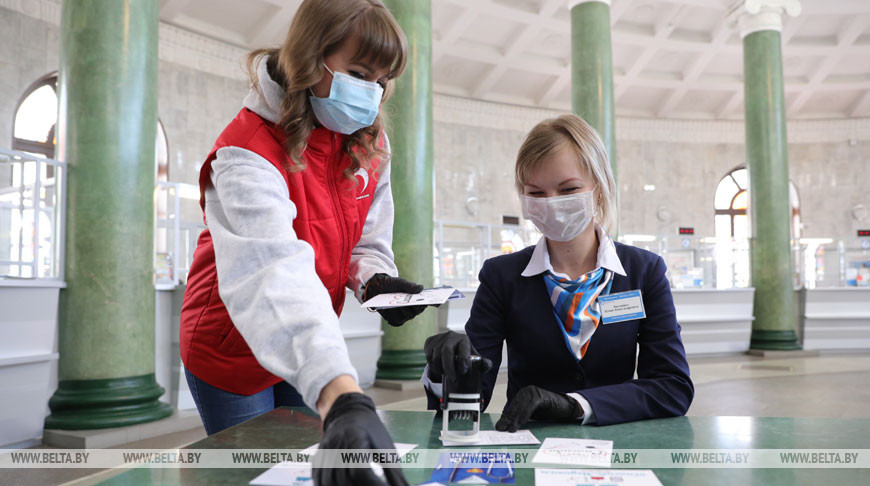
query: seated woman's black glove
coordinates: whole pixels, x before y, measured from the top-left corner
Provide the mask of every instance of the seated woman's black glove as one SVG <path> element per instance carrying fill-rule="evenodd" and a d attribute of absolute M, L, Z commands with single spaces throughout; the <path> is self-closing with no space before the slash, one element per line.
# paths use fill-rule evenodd
<path fill-rule="evenodd" d="M 398 277 L 392 277 L 386 274 L 378 273 L 373 276 L 366 284 L 363 294 L 363 300 L 365 301 L 374 297 L 377 295 L 387 293 L 405 293 L 416 294 L 421 292 L 425 288 L 421 285 Z M 397 327 L 402 325 L 425 310 L 426 306 L 420 305 L 378 310 L 382 317 L 391 325 Z"/>
<path fill-rule="evenodd" d="M 496 425 L 496 430 L 514 432 L 527 423 L 530 419 L 566 421 L 578 419 L 581 414 L 581 409 L 576 400 L 563 394 L 553 392 L 534 386 L 525 386 L 513 398 L 510 404 L 503 412 Z"/>
<path fill-rule="evenodd" d="M 466 374 L 470 368 L 471 364 L 470 356 L 477 353 L 466 335 L 451 331 L 431 336 L 425 341 L 424 350 L 429 368 L 429 379 L 434 383 L 441 383 L 445 374 L 451 381 Z M 492 369 L 492 361 L 482 357 L 482 373 Z"/>
<path fill-rule="evenodd" d="M 344 393 L 336 399 L 323 422 L 324 433 L 313 459 L 313 479 L 315 485 L 353 485 L 408 486 L 400 467 L 383 467 L 384 478 L 378 477 L 373 469 L 366 467 L 362 468 L 356 467 L 347 468 L 327 467 L 326 461 L 339 459 L 335 454 L 320 453 L 319 451 L 341 449 L 395 449 L 394 443 L 376 413 L 373 401 L 367 396 L 361 393 Z"/>

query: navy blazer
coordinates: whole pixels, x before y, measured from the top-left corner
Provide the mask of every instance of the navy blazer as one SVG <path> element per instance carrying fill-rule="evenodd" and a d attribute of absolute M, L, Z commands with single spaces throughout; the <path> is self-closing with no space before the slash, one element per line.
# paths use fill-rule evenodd
<path fill-rule="evenodd" d="M 507 403 L 525 386 L 533 385 L 558 393 L 579 392 L 590 404 L 599 426 L 645 419 L 684 415 L 692 400 L 694 392 L 664 263 L 657 254 L 615 242 L 616 251 L 627 276 L 614 274 L 611 294 L 631 290 L 641 289 L 646 318 L 598 326 L 583 358 L 579 363 L 567 347 L 555 315 L 542 275 L 527 277 L 520 276 L 532 257 L 534 246 L 515 253 L 486 260 L 479 274 L 479 285 L 465 330 L 477 353 L 493 361 L 493 368 L 483 376 L 484 409 L 490 400 L 502 358 L 503 341 L 507 341 L 508 369 Z"/>

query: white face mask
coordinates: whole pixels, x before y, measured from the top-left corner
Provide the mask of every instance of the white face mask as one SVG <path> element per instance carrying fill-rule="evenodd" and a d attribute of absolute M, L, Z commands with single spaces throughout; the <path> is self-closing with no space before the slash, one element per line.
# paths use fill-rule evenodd
<path fill-rule="evenodd" d="M 549 239 L 562 242 L 571 241 L 582 233 L 593 220 L 595 212 L 593 197 L 593 191 L 546 198 L 540 198 L 521 195 L 523 217 L 532 221 L 539 230 Z"/>

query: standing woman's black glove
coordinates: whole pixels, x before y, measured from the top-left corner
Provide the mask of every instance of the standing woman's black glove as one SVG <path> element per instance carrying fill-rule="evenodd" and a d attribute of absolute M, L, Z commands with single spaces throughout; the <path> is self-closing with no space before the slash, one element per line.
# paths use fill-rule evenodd
<path fill-rule="evenodd" d="M 504 410 L 496 425 L 496 430 L 514 432 L 524 425 L 532 418 L 542 420 L 570 421 L 580 418 L 582 409 L 576 400 L 563 394 L 551 392 L 536 386 L 525 386 L 512 399 L 509 406 Z"/>
<path fill-rule="evenodd" d="M 338 460 L 338 452 L 321 454 L 320 451 L 343 449 L 395 449 L 394 443 L 376 413 L 373 401 L 367 396 L 361 393 L 344 393 L 337 398 L 324 419 L 323 426 L 324 433 L 313 459 L 313 484 L 322 486 L 347 485 L 408 486 L 400 467 L 383 467 L 384 477 L 378 477 L 372 468 L 365 467 L 353 467 L 349 468 L 325 467 L 327 460 Z"/>
<path fill-rule="evenodd" d="M 389 293 L 403 293 L 416 294 L 422 292 L 424 288 L 422 285 L 397 277 L 392 277 L 387 274 L 379 273 L 373 276 L 366 284 L 363 294 L 363 302 L 380 294 Z M 402 325 L 425 310 L 426 306 L 421 305 L 417 306 L 410 306 L 379 310 L 378 311 L 385 320 L 391 325 L 397 327 Z"/>
<path fill-rule="evenodd" d="M 441 383 L 444 374 L 452 381 L 466 374 L 470 368 L 471 364 L 470 355 L 479 355 L 471 344 L 469 339 L 466 335 L 451 331 L 428 337 L 424 345 L 424 351 L 429 367 L 429 379 L 434 383 Z M 492 368 L 492 361 L 486 358 L 482 358 L 482 367 L 481 372 L 486 372 Z"/>

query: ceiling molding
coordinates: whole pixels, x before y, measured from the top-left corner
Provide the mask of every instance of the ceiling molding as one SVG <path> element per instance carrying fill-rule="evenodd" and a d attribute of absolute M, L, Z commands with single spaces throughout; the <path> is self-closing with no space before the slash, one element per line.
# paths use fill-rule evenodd
<path fill-rule="evenodd" d="M 826 57 L 813 74 L 806 87 L 794 100 L 788 107 L 788 112 L 793 113 L 799 112 L 814 93 L 815 88 L 817 88 L 824 82 L 860 36 L 865 32 L 870 24 L 870 16 L 864 16 L 854 17 L 839 35 L 837 45 Z"/>
<path fill-rule="evenodd" d="M 247 80 L 248 78 L 242 64 L 248 50 L 183 29 L 161 21 L 158 28 L 158 51 L 160 60 L 183 65 L 201 71 L 220 76 L 238 80 Z M 5 8 L 59 27 L 61 18 L 61 4 L 51 0 L 0 0 L 0 8 Z"/>
<path fill-rule="evenodd" d="M 52 24 L 59 25 L 61 16 L 61 6 L 59 1 L 43 0 L 0 0 L 0 8 L 5 8 Z"/>
<path fill-rule="evenodd" d="M 727 16 L 735 0 L 614 0 L 610 9 L 616 107 L 617 116 L 709 120 L 743 118 L 742 45 Z M 570 109 L 571 97 L 570 41 L 571 25 L 567 0 L 438 0 L 434 2 L 432 58 L 436 93 L 473 98 L 484 101 L 522 104 L 541 109 Z M 783 19 L 782 39 L 789 120 L 861 117 L 870 115 L 870 65 L 862 59 L 870 59 L 870 0 L 825 0 L 823 8 L 809 1 L 800 17 Z M 237 11 L 236 0 L 160 0 L 159 58 L 216 75 L 241 80 L 248 78 L 241 64 L 250 48 L 279 44 L 301 0 L 251 0 L 244 27 L 237 28 L 219 13 Z M 61 0 L 0 0 L 0 6 L 56 25 L 60 23 Z M 206 5 L 214 5 L 214 10 L 200 16 Z M 820 103 L 817 93 L 829 99 L 830 103 Z M 464 74 L 450 77 L 449 72 Z"/>

